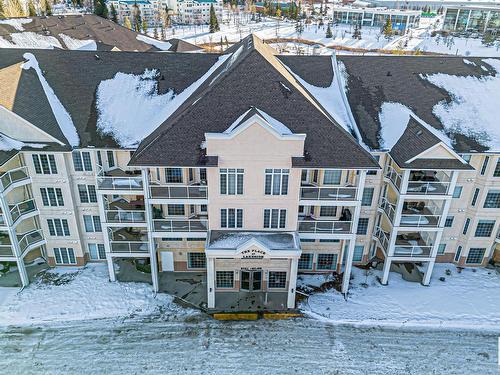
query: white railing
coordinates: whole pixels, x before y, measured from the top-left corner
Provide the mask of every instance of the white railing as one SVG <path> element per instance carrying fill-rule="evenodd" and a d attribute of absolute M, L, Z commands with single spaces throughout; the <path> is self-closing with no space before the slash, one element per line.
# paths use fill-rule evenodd
<path fill-rule="evenodd" d="M 413 245 L 400 245 L 396 244 L 394 248 L 394 256 L 415 257 L 426 257 L 430 256 L 433 246 L 429 246 L 423 245 L 425 246 Z"/>
<path fill-rule="evenodd" d="M 395 213 L 395 205 L 389 202 L 386 198 L 382 198 L 382 201 L 380 206 L 384 211 L 392 222 L 394 221 Z"/>
<path fill-rule="evenodd" d="M 352 221 L 334 221 L 312 220 L 300 220 L 298 223 L 298 231 L 304 233 L 332 234 L 345 234 L 351 232 L 352 225 Z"/>
<path fill-rule="evenodd" d="M 97 173 L 97 188 L 103 190 L 143 190 L 143 183 L 142 176 L 138 175 L 133 177 L 123 176 L 111 177 L 113 176 L 106 176 L 104 170 L 102 166 L 98 166 Z"/>
<path fill-rule="evenodd" d="M 357 187 L 322 187 L 308 186 L 306 187 L 301 187 L 300 192 L 300 200 L 314 200 L 337 201 L 351 201 L 356 199 Z"/>
<path fill-rule="evenodd" d="M 19 246 L 22 254 L 28 247 L 36 243 L 43 241 L 44 239 L 42 230 L 38 229 L 40 230 L 34 230 L 26 233 L 22 235 L 22 236 L 19 240 Z"/>
<path fill-rule="evenodd" d="M 385 177 L 392 181 L 395 186 L 399 189 L 400 189 L 402 181 L 402 175 L 397 172 L 392 166 L 388 165 L 387 165 L 384 173 Z"/>
<path fill-rule="evenodd" d="M 158 186 L 152 185 L 150 188 L 150 193 L 152 198 L 173 199 L 207 199 L 208 193 L 208 187 L 204 185 L 197 186 L 199 185 L 190 186 L 186 185 L 168 186 L 163 185 Z"/>
<path fill-rule="evenodd" d="M 387 250 L 389 245 L 389 239 L 387 235 L 380 227 L 376 227 L 375 231 L 375 235 L 384 249 Z"/>
<path fill-rule="evenodd" d="M 154 219 L 153 222 L 154 227 L 154 231 L 161 232 L 206 232 L 208 227 L 208 220 L 204 219 Z"/>
<path fill-rule="evenodd" d="M 22 215 L 36 211 L 36 207 L 35 200 L 33 199 L 29 199 L 22 202 L 18 203 L 10 208 L 10 213 L 12 220 L 13 223 L 17 221 Z"/>
<path fill-rule="evenodd" d="M 407 194 L 440 195 L 444 195 L 448 194 L 450 182 L 446 182 L 434 181 L 430 182 L 424 181 L 409 181 L 407 187 Z"/>
<path fill-rule="evenodd" d="M 145 211 L 135 210 L 106 210 L 106 219 L 108 223 L 146 223 L 146 215 Z"/>
<path fill-rule="evenodd" d="M 16 182 L 24 180 L 29 179 L 28 170 L 26 166 L 23 166 L 6 172 L 0 176 L 0 191 L 4 191 L 5 190 L 11 185 Z"/>
<path fill-rule="evenodd" d="M 439 226 L 441 215 L 411 214 L 401 214 L 400 226 L 419 227 L 435 227 Z"/>
<path fill-rule="evenodd" d="M 14 252 L 13 247 L 11 244 L 0 244 L 0 257 L 10 257 L 14 256 Z"/>
<path fill-rule="evenodd" d="M 5 215 L 4 217 L 3 213 L 0 213 L 0 226 L 4 226 L 8 224 L 7 223 L 5 219 Z"/>
<path fill-rule="evenodd" d="M 110 241 L 110 249 L 112 253 L 145 253 L 149 252 L 148 242 L 140 241 Z"/>

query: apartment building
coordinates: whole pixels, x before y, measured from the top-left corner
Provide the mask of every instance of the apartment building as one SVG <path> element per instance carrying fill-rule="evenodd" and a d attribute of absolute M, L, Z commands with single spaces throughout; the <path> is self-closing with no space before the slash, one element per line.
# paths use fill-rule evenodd
<path fill-rule="evenodd" d="M 462 266 L 485 266 L 499 245 L 500 154 L 461 133 L 444 133 L 440 120 L 432 115 L 433 105 L 452 98 L 415 72 L 476 77 L 480 85 L 495 78 L 498 60 L 464 59 L 455 57 L 303 56 L 281 56 L 252 35 L 222 54 L 169 54 L 102 52 L 97 60 L 91 52 L 5 50 L 0 59 L 0 81 L 5 89 L 0 99 L 1 198 L 3 215 L 1 261 L 17 265 L 21 285 L 28 285 L 34 260 L 51 265 L 82 265 L 91 261 L 107 262 L 111 281 L 116 281 L 122 259 L 140 259 L 150 267 L 153 290 L 163 292 L 170 273 L 202 273 L 206 281 L 206 308 L 211 311 L 229 310 L 228 302 L 252 293 L 263 310 L 294 309 L 298 273 L 336 273 L 342 276 L 342 292 L 348 293 L 351 266 L 376 260 L 384 264 L 382 283 L 390 283 L 389 271 L 399 264 L 422 265 L 421 283 L 428 286 L 435 262 L 447 262 Z M 129 87 L 137 88 L 128 92 L 115 87 Z M 387 125 L 395 126 L 387 137 Z"/>
<path fill-rule="evenodd" d="M 135 9 L 140 10 L 141 18 L 146 21 L 149 26 L 159 25 L 161 15 L 161 11 L 165 10 L 168 1 L 162 0 L 111 0 L 110 2 L 115 8 L 117 12 L 117 16 L 120 23 L 122 24 L 127 16 L 132 23 Z"/>
<path fill-rule="evenodd" d="M 210 9 L 212 5 L 216 15 L 220 23 L 222 16 L 223 2 L 219 0 L 178 0 L 176 3 L 176 14 L 179 22 L 185 24 L 208 24 L 210 20 Z"/>

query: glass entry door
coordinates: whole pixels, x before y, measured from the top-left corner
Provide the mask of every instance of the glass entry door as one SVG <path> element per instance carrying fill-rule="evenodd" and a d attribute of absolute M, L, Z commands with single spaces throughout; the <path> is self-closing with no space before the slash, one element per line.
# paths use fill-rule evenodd
<path fill-rule="evenodd" d="M 245 271 L 241 270 L 240 286 L 240 290 L 249 291 L 260 291 L 262 288 L 262 271 L 260 270 Z"/>

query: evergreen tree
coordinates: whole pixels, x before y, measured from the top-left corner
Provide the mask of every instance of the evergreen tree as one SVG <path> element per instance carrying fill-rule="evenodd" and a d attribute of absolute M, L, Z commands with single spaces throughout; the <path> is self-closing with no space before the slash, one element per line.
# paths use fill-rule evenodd
<path fill-rule="evenodd" d="M 44 3 L 45 15 L 47 16 L 51 16 L 52 14 L 52 9 L 50 3 L 50 1 L 48 0 L 46 0 L 44 1 L 45 5 Z"/>
<path fill-rule="evenodd" d="M 209 32 L 212 33 L 213 33 L 220 30 L 220 29 L 213 5 L 214 4 L 211 4 L 210 9 L 210 13 Z"/>
<path fill-rule="evenodd" d="M 482 38 L 482 44 L 489 47 L 494 45 L 495 39 L 495 38 L 491 32 L 485 32 Z"/>
<path fill-rule="evenodd" d="M 34 4 L 32 0 L 29 0 L 28 5 L 28 15 L 31 17 L 37 16 L 36 11 Z"/>
<path fill-rule="evenodd" d="M 153 36 L 155 39 L 159 39 L 158 29 L 157 26 L 154 26 L 153 32 Z"/>
<path fill-rule="evenodd" d="M 147 34 L 148 28 L 148 24 L 146 19 L 144 18 L 143 17 L 141 27 L 144 34 Z"/>
<path fill-rule="evenodd" d="M 141 12 L 138 6 L 137 7 L 137 3 L 134 3 L 132 14 L 133 16 L 133 27 L 134 31 L 139 32 L 140 32 L 142 24 L 142 21 Z"/>
<path fill-rule="evenodd" d="M 384 25 L 382 30 L 384 35 L 386 39 L 390 39 L 393 33 L 392 26 L 392 22 L 391 24 L 390 18 L 387 18 L 385 25 Z"/>
<path fill-rule="evenodd" d="M 111 18 L 110 18 L 113 22 L 118 23 L 118 18 L 116 9 L 113 4 L 111 2 L 110 11 Z"/>
<path fill-rule="evenodd" d="M 132 25 L 130 20 L 128 16 L 127 15 L 124 19 L 124 24 L 123 26 L 130 30 L 132 30 Z"/>
<path fill-rule="evenodd" d="M 105 0 L 94 0 L 94 14 L 95 14 L 103 18 L 107 18 L 108 16 L 108 10 Z"/>
<path fill-rule="evenodd" d="M 330 27 L 330 25 L 329 23 L 327 29 L 326 34 L 326 38 L 332 38 L 333 36 L 332 31 Z"/>
<path fill-rule="evenodd" d="M 4 7 L 3 0 L 0 0 L 0 19 L 4 19 L 6 18 L 5 16 L 5 12 Z"/>
<path fill-rule="evenodd" d="M 166 38 L 166 33 L 165 28 L 163 24 L 161 24 L 160 27 L 160 32 L 161 40 L 165 40 Z"/>

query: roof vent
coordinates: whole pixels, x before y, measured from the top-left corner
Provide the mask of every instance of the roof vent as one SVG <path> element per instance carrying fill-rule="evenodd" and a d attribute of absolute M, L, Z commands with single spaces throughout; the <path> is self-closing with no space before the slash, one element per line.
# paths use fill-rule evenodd
<path fill-rule="evenodd" d="M 95 60 L 100 60 L 100 56 L 96 54 L 93 56 L 97 59 Z"/>
<path fill-rule="evenodd" d="M 419 136 L 423 134 L 423 131 L 419 129 L 416 133 L 417 136 Z"/>
<path fill-rule="evenodd" d="M 388 71 L 386 75 L 387 76 L 392 76 L 392 75 L 391 71 Z"/>
<path fill-rule="evenodd" d="M 165 80 L 165 79 L 164 75 L 161 75 L 160 80 L 163 80 L 161 81 Z"/>

